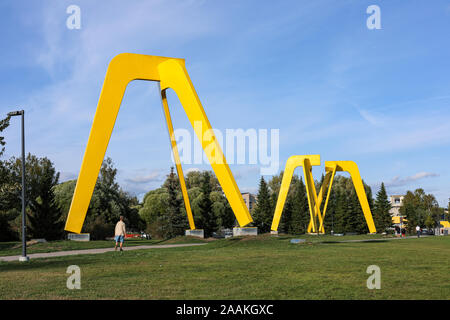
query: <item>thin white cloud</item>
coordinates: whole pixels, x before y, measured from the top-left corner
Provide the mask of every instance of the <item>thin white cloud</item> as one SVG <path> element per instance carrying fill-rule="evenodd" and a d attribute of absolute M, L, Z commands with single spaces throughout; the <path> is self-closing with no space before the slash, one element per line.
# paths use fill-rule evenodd
<path fill-rule="evenodd" d="M 60 172 L 59 182 L 64 182 L 70 180 L 77 179 L 78 174 L 71 172 Z"/>
<path fill-rule="evenodd" d="M 241 193 L 247 193 L 247 192 L 255 195 L 256 194 L 258 193 L 258 187 L 243 187 L 240 189 Z"/>
<path fill-rule="evenodd" d="M 375 126 L 378 126 L 383 124 L 386 120 L 385 118 L 380 115 L 374 113 L 367 110 L 361 109 L 358 110 L 358 111 L 362 118 L 371 124 Z"/>
<path fill-rule="evenodd" d="M 142 176 L 142 175 L 137 176 L 130 178 L 125 179 L 126 182 L 130 183 L 141 184 L 145 184 L 150 182 L 161 181 L 162 181 L 164 177 L 163 178 L 162 172 L 155 171 L 147 175 Z"/>
<path fill-rule="evenodd" d="M 389 181 L 385 183 L 386 188 L 387 187 L 399 187 L 408 185 L 413 182 L 426 178 L 434 177 L 438 177 L 439 175 L 435 173 L 425 172 L 420 172 L 411 176 L 405 177 L 403 178 L 399 176 L 397 176 L 393 178 Z"/>
<path fill-rule="evenodd" d="M 192 167 L 190 168 L 189 168 L 186 170 L 184 172 L 185 175 L 189 173 L 190 172 L 200 172 L 201 170 L 201 169 L 196 167 Z"/>

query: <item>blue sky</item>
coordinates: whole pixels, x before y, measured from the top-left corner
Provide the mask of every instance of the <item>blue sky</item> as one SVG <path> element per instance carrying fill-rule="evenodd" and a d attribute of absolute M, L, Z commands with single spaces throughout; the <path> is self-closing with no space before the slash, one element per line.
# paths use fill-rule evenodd
<path fill-rule="evenodd" d="M 213 127 L 224 132 L 228 128 L 280 129 L 280 171 L 289 156 L 297 154 L 321 154 L 322 160 L 355 160 L 365 181 L 377 192 L 381 182 L 386 183 L 389 194 L 398 194 L 420 187 L 435 195 L 442 206 L 446 206 L 450 195 L 450 174 L 448 166 L 450 155 L 450 45 L 448 38 L 450 27 L 450 1 L 319 1 L 104 1 L 13 1 L 3 0 L 0 4 L 0 71 L 0 117 L 19 106 L 26 110 L 26 147 L 28 152 L 50 158 L 61 173 L 61 181 L 77 177 L 108 63 L 117 54 L 127 52 L 184 58 L 192 81 Z M 123 188 L 138 195 L 160 185 L 171 166 L 170 148 L 156 83 L 134 81 L 128 86 L 107 152 L 119 170 L 118 179 Z M 231 165 L 241 191 L 256 192 L 259 179 L 259 166 Z M 6 131 L 7 146 L 6 157 L 20 154 L 20 126 L 17 118 Z M 175 128 L 185 128 L 192 131 L 175 94 L 168 93 Z M 81 8 L 81 30 L 71 30 L 66 27 L 66 8 L 73 3 Z M 381 30 L 369 30 L 366 25 L 368 5 L 377 4 L 381 10 Z M 184 170 L 207 169 L 207 165 L 187 165 Z M 319 179 L 323 166 L 314 168 L 313 174 Z"/>

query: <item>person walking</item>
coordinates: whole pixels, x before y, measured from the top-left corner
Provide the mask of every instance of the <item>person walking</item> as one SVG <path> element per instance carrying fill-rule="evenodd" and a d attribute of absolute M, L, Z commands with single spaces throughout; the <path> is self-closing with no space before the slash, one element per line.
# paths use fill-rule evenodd
<path fill-rule="evenodd" d="M 421 228 L 417 225 L 416 227 L 417 237 L 420 238 Z"/>
<path fill-rule="evenodd" d="M 123 251 L 123 244 L 126 232 L 125 223 L 123 222 L 124 218 L 123 216 L 120 216 L 120 220 L 117 223 L 115 227 L 115 251 L 117 251 L 117 247 L 120 242 L 120 251 Z"/>

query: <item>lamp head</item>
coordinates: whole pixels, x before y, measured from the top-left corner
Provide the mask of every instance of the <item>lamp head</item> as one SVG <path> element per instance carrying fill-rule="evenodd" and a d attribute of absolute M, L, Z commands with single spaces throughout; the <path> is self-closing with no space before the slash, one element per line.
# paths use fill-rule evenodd
<path fill-rule="evenodd" d="M 24 111 L 22 109 L 21 111 L 16 111 L 10 112 L 9 111 L 8 116 L 17 116 L 22 115 Z"/>

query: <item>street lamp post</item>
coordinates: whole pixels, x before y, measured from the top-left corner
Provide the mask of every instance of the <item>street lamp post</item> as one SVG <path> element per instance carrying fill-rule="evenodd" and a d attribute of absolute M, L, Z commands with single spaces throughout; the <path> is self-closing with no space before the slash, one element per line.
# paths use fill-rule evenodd
<path fill-rule="evenodd" d="M 26 254 L 26 225 L 25 202 L 25 145 L 24 124 L 24 110 L 19 111 L 9 112 L 8 116 L 22 116 L 22 256 L 18 260 L 24 262 L 29 261 L 29 257 Z"/>

